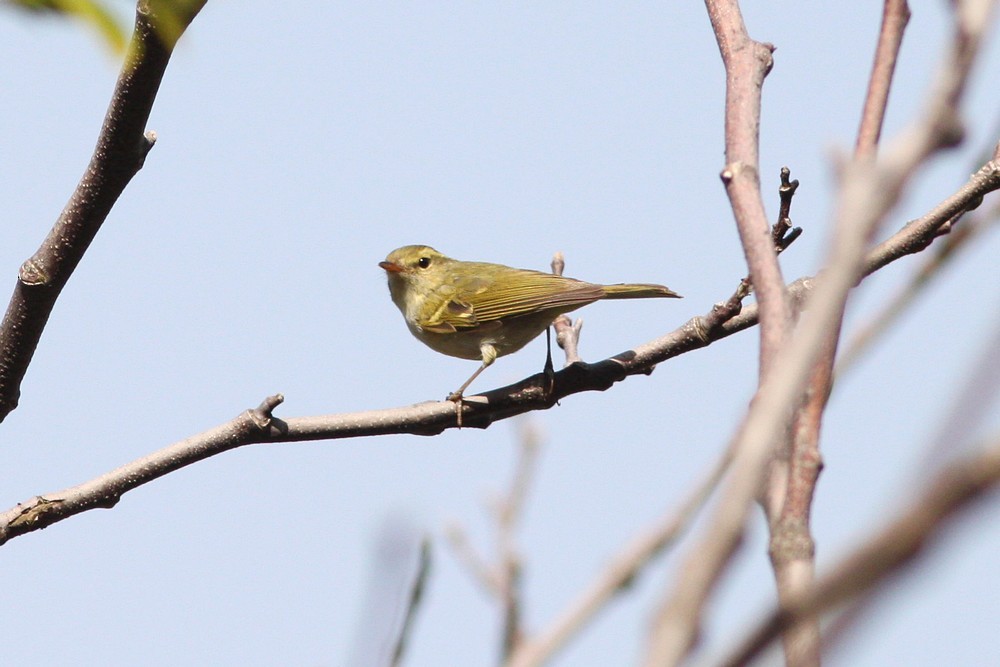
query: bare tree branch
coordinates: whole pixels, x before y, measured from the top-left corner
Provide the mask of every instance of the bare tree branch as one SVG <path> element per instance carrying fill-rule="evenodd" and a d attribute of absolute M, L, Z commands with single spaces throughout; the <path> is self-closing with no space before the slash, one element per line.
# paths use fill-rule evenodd
<path fill-rule="evenodd" d="M 855 147 L 856 156 L 874 155 L 880 138 L 896 63 L 903 37 L 910 15 L 907 0 L 885 0 L 879 37 L 871 73 Z"/>
<path fill-rule="evenodd" d="M 913 273 L 906 284 L 890 300 L 872 320 L 855 333 L 846 349 L 839 357 L 835 372 L 838 377 L 851 368 L 863 355 L 874 341 L 889 329 L 906 310 L 924 291 L 941 272 L 960 254 L 974 245 L 972 241 L 977 239 L 1000 220 L 1000 204 L 987 211 L 965 218 L 960 225 L 954 226 L 965 212 L 959 213 L 954 222 L 945 223 L 940 229 L 952 229 L 943 238 L 933 254 L 928 255 Z"/>
<path fill-rule="evenodd" d="M 802 406 L 796 411 L 791 428 L 791 436 L 787 447 L 776 447 L 759 500 L 768 521 L 770 535 L 768 552 L 775 578 L 779 599 L 813 583 L 815 547 L 809 524 L 810 512 L 815 487 L 822 465 L 818 442 L 820 424 L 829 389 L 830 375 L 839 326 L 837 331 L 828 332 L 828 346 L 814 368 Z M 783 635 L 783 646 L 787 665 L 791 667 L 818 667 L 820 651 L 818 619 L 804 619 Z M 774 233 L 777 251 L 782 249 L 781 240 L 785 230 L 791 228 L 790 209 L 797 182 L 789 182 L 789 172 L 786 167 L 782 172 L 781 209 Z"/>
<path fill-rule="evenodd" d="M 996 190 L 988 185 L 997 181 L 1000 162 L 1000 142 L 995 147 L 992 159 L 984 165 L 955 193 L 941 202 L 925 215 L 913 221 L 879 244 L 868 254 L 863 267 L 863 273 L 867 276 L 900 257 L 922 251 L 935 239 L 937 230 L 967 211 L 979 206 L 983 194 Z M 985 185 L 987 190 L 981 190 Z"/>
<path fill-rule="evenodd" d="M 519 442 L 516 466 L 507 492 L 493 503 L 492 512 L 496 521 L 496 560 L 492 566 L 470 544 L 464 529 L 457 525 L 450 526 L 446 534 L 456 556 L 467 568 L 472 576 L 493 596 L 500 602 L 503 610 L 503 633 L 501 645 L 501 655 L 504 660 L 520 645 L 523 639 L 521 600 L 521 557 L 517 546 L 516 533 L 532 478 L 535 472 L 539 443 L 538 433 L 531 423 L 523 423 Z"/>
<path fill-rule="evenodd" d="M 748 35 L 736 0 L 705 0 L 726 73 L 725 134 L 727 163 L 721 174 L 733 211 L 760 309 L 761 330 L 760 357 L 760 370 L 762 378 L 787 339 L 790 322 L 790 309 L 786 299 L 784 283 L 774 248 L 768 233 L 769 228 L 760 191 L 759 149 L 760 102 L 763 83 L 773 64 L 773 46 L 754 41 Z"/>
<path fill-rule="evenodd" d="M 55 224 L 36 253 L 21 266 L 15 288 L 0 328 L 0 422 L 17 407 L 20 387 L 56 300 L 123 190 L 141 167 L 155 140 L 155 133 L 144 134 L 146 123 L 175 43 L 169 36 L 175 31 L 177 38 L 202 8 L 206 0 L 187 0 L 172 3 L 170 11 L 158 12 L 163 0 L 141 0 L 137 6 L 134 33 L 89 165 Z M 180 23 L 176 31 L 165 30 L 160 22 Z"/>
<path fill-rule="evenodd" d="M 227 450 L 244 445 L 265 441 L 266 435 L 280 428 L 272 417 L 272 412 L 283 400 L 283 396 L 278 395 L 267 398 L 257 409 L 246 411 L 236 418 L 215 428 L 129 463 L 92 480 L 60 492 L 36 497 L 9 510 L 0 515 L 0 546 L 13 537 L 44 528 L 56 522 L 91 509 L 114 507 L 124 493 L 173 471 Z"/>
<path fill-rule="evenodd" d="M 779 451 L 770 464 L 764 507 L 770 529 L 769 554 L 776 581 L 779 602 L 792 598 L 811 586 L 815 576 L 815 543 L 810 526 L 810 514 L 816 486 L 823 463 L 819 443 L 823 416 L 832 388 L 834 363 L 841 334 L 843 310 L 820 343 L 820 352 L 811 371 L 802 403 L 793 416 L 790 445 L 787 451 Z M 855 149 L 856 160 L 875 155 L 887 106 L 898 53 L 909 16 L 906 0 L 885 0 L 882 23 Z M 803 617 L 783 634 L 782 641 L 786 664 L 790 667 L 819 667 L 821 660 L 820 626 L 818 617 Z"/>
<path fill-rule="evenodd" d="M 855 160 L 847 166 L 835 209 L 831 250 L 799 328 L 772 372 L 766 375 L 746 417 L 733 438 L 734 471 L 704 535 L 692 547 L 679 570 L 674 586 L 655 619 L 645 663 L 648 667 L 677 664 L 691 650 L 699 634 L 705 601 L 741 540 L 751 505 L 759 489 L 768 463 L 783 440 L 790 410 L 800 404 L 811 371 L 821 353 L 826 334 L 841 319 L 848 293 L 864 274 L 865 248 L 915 172 L 934 152 L 955 144 L 962 136 L 958 106 L 986 26 L 990 2 L 968 3 L 956 7 L 953 37 L 944 60 L 945 65 L 929 95 L 923 117 L 902 133 L 879 160 Z"/>
<path fill-rule="evenodd" d="M 770 613 L 731 656 L 719 664 L 729 666 L 745 665 L 776 637 L 800 618 L 815 615 L 856 597 L 872 593 L 875 587 L 887 583 L 891 574 L 911 564 L 941 537 L 950 519 L 960 512 L 969 510 L 978 501 L 984 500 L 1000 483 L 1000 437 L 994 437 L 981 453 L 950 465 L 941 471 L 930 483 L 920 487 L 924 491 L 902 514 L 841 562 L 835 570 L 823 578 L 806 593 L 784 602 L 782 607 Z"/>
<path fill-rule="evenodd" d="M 430 541 L 425 537 L 420 543 L 419 560 L 416 574 L 413 578 L 406 601 L 405 613 L 393 645 L 391 667 L 396 667 L 401 664 L 410 638 L 416 614 L 423 600 L 423 594 L 431 567 L 431 556 Z"/>

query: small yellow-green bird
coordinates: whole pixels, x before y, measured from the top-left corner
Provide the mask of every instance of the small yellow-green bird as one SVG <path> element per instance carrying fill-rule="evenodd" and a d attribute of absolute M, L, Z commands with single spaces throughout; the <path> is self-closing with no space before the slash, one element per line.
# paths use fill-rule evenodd
<path fill-rule="evenodd" d="M 602 299 L 659 298 L 681 298 L 678 294 L 664 286 L 655 284 L 594 284 L 539 271 L 513 268 L 499 264 L 454 260 L 427 246 L 409 245 L 393 250 L 379 266 L 386 271 L 392 300 L 402 313 L 409 329 L 416 338 L 434 350 L 450 356 L 481 361 L 481 365 L 463 385 L 449 396 L 449 400 L 460 401 L 464 390 L 497 358 L 517 351 L 543 332 L 560 315 Z"/>

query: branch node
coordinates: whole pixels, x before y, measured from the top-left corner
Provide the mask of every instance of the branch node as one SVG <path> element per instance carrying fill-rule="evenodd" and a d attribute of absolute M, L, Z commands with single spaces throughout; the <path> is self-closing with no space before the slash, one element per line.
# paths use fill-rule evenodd
<path fill-rule="evenodd" d="M 155 131 L 149 130 L 141 138 L 138 150 L 138 168 L 140 169 L 144 166 L 144 162 L 146 157 L 156 143 L 157 136 Z"/>
<path fill-rule="evenodd" d="M 781 184 L 779 187 L 779 193 L 782 204 L 786 203 L 790 205 L 792 199 L 799 185 L 799 180 L 790 180 L 790 170 L 786 165 L 780 169 L 780 178 Z"/>
<path fill-rule="evenodd" d="M 758 49 L 758 56 L 764 65 L 763 76 L 765 77 L 769 74 L 773 67 L 774 63 L 773 53 L 777 50 L 775 45 L 767 42 L 757 43 L 763 49 Z"/>
<path fill-rule="evenodd" d="M 742 279 L 736 291 L 725 301 L 714 304 L 708 318 L 695 318 L 703 321 L 699 323 L 703 328 L 698 330 L 699 335 L 710 341 L 715 333 L 721 326 L 738 315 L 742 310 L 742 301 L 750 292 L 750 282 L 746 279 Z"/>
<path fill-rule="evenodd" d="M 565 265 L 565 259 L 562 252 L 557 251 L 553 256 L 551 263 L 551 268 L 554 275 L 562 276 Z"/>
<path fill-rule="evenodd" d="M 258 429 L 263 430 L 269 427 L 273 418 L 273 410 L 284 401 L 283 395 L 279 393 L 265 398 L 257 408 L 248 411 L 250 417 L 254 424 Z"/>
<path fill-rule="evenodd" d="M 802 233 L 802 227 L 794 227 L 781 239 L 777 249 L 780 253 L 789 247 Z"/>
<path fill-rule="evenodd" d="M 26 527 L 29 531 L 33 525 L 43 520 L 46 515 L 55 510 L 61 504 L 62 500 L 58 499 L 54 500 L 50 500 L 42 496 L 37 496 L 31 501 L 21 506 L 21 510 L 17 517 L 10 521 L 7 529 Z"/>
<path fill-rule="evenodd" d="M 794 242 L 802 234 L 802 228 L 791 228 L 790 211 L 792 200 L 799 186 L 799 180 L 790 180 L 790 170 L 787 166 L 780 169 L 780 185 L 778 190 L 780 203 L 778 219 L 772 228 L 772 237 L 775 251 L 778 255 Z"/>
<path fill-rule="evenodd" d="M 714 305 L 712 311 L 712 320 L 702 316 L 696 316 L 690 321 L 690 325 L 693 335 L 702 345 L 708 345 L 712 343 L 711 330 L 719 325 L 712 324 L 715 320 L 715 310 L 722 307 L 722 303 Z"/>
<path fill-rule="evenodd" d="M 35 287 L 45 285 L 50 282 L 50 277 L 43 264 L 32 257 L 25 261 L 20 267 L 18 277 L 21 283 L 27 286 Z"/>
<path fill-rule="evenodd" d="M 559 347 L 565 351 L 566 358 L 565 367 L 574 363 L 582 360 L 578 352 L 578 346 L 580 334 L 583 324 L 583 318 L 578 318 L 575 322 L 565 314 L 562 315 L 553 322 L 553 327 L 556 332 L 556 341 Z"/>

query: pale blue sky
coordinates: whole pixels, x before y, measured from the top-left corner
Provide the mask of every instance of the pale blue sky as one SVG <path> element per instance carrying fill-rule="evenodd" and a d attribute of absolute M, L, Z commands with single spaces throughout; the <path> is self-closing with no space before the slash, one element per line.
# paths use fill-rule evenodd
<path fill-rule="evenodd" d="M 396 246 L 423 242 L 456 257 L 545 269 L 554 250 L 566 253 L 568 275 L 601 282 L 662 281 L 686 299 L 598 304 L 585 309 L 581 354 L 598 360 L 670 330 L 729 295 L 745 269 L 718 171 L 722 165 L 722 67 L 702 4 L 532 4 L 214 2 L 195 20 L 168 69 L 149 126 L 160 138 L 60 298 L 24 384 L 21 405 L 0 428 L 1 507 L 77 483 L 230 418 L 276 391 L 286 394 L 280 417 L 398 406 L 443 397 L 473 371 L 474 363 L 439 356 L 409 337 L 376 264 Z M 386 521 L 435 536 L 433 572 L 405 662 L 409 667 L 496 664 L 500 610 L 460 568 L 439 537 L 447 522 L 460 521 L 481 551 L 493 548 L 487 502 L 509 479 L 518 424 L 506 421 L 483 431 L 250 447 L 216 457 L 127 494 L 114 510 L 89 512 L 0 548 L 5 665 L 341 665 L 347 660 L 363 617 L 374 546 Z M 578 395 L 532 418 L 545 440 L 521 533 L 528 628 L 544 627 L 624 543 L 684 496 L 718 456 L 755 388 L 756 332 L 750 332 L 672 361 L 601 394 Z M 996 268 L 1000 236 L 994 231 L 941 276 L 926 296 L 835 391 L 823 435 L 826 461 L 813 517 L 822 571 L 928 478 L 917 462 L 998 315 Z M 20 264 L 40 243 L 88 162 L 117 72 L 117 63 L 85 28 L 4 11 L 0 24 L 0 193 L 6 222 L 0 254 L 4 301 Z M 779 47 L 764 93 L 762 172 L 772 194 L 783 164 L 802 182 L 792 215 L 806 233 L 781 260 L 788 279 L 815 272 L 825 248 L 834 151 L 851 146 L 881 4 L 745 3 L 750 34 Z M 878 605 L 828 665 L 985 665 L 1000 662 L 999 532 L 995 500 L 958 524 L 940 549 Z M 647 573 L 554 662 L 558 667 L 633 664 L 676 559 L 674 554 Z M 974 155 L 997 140 L 999 51 L 992 43 L 970 89 L 968 143 L 920 175 L 890 225 L 896 228 L 957 188 L 976 164 Z M 710 655 L 728 645 L 773 599 L 762 520 L 757 515 L 751 538 L 712 602 L 704 639 Z M 916 111 L 942 46 L 944 21 L 937 4 L 920 3 L 906 38 L 886 132 L 891 137 Z M 910 259 L 885 270 L 851 301 L 850 326 L 866 320 L 918 264 Z M 540 370 L 545 344 L 539 340 L 488 370 L 472 389 L 498 387 Z"/>

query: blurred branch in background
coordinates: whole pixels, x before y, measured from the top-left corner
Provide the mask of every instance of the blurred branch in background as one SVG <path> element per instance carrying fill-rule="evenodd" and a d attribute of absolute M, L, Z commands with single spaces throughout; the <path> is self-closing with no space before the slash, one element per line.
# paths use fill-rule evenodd
<path fill-rule="evenodd" d="M 851 625 L 857 622 L 874 597 L 889 584 L 891 575 L 911 563 L 942 535 L 947 525 L 958 513 L 971 510 L 976 501 L 985 499 L 1000 483 L 1000 433 L 977 441 L 977 431 L 987 419 L 1000 391 L 1000 323 L 998 319 L 954 398 L 941 426 L 925 446 L 928 460 L 934 462 L 934 473 L 929 482 L 921 478 L 906 486 L 923 491 L 906 500 L 897 518 L 872 536 L 817 583 L 802 587 L 782 598 L 777 608 L 751 632 L 739 650 L 723 664 L 728 665 L 745 665 L 781 633 L 807 618 L 847 605 L 823 641 L 825 646 L 842 636 Z"/>
<path fill-rule="evenodd" d="M 994 202 L 991 206 L 968 216 L 964 210 L 960 211 L 942 226 L 942 239 L 935 244 L 933 252 L 925 256 L 907 282 L 869 322 L 854 333 L 848 346 L 837 362 L 835 375 L 839 376 L 852 368 L 863 356 L 877 339 L 888 331 L 942 271 L 964 252 L 974 246 L 972 242 L 980 238 L 982 234 L 992 230 L 1000 218 L 1000 202 Z"/>
<path fill-rule="evenodd" d="M 371 562 L 365 604 L 361 613 L 352 651 L 347 663 L 351 667 L 394 667 L 401 664 L 416 614 L 422 601 L 431 566 L 431 541 L 409 521 L 400 517 L 394 517 L 387 520 L 376 537 L 374 552 Z"/>
<path fill-rule="evenodd" d="M 116 16 L 111 4 L 94 0 L 0 0 L 0 6 L 6 5 L 35 14 L 65 17 L 80 21 L 93 29 L 113 53 L 121 54 L 129 42 L 123 22 Z M 140 0 L 139 11 L 156 18 L 151 24 L 161 40 L 171 48 L 178 40 L 190 22 L 207 0 Z"/>
<path fill-rule="evenodd" d="M 104 3 L 93 0 L 0 0 L 0 5 L 6 5 L 38 14 L 46 14 L 67 17 L 82 21 L 96 31 L 101 38 L 113 52 L 120 53 L 124 50 L 127 40 L 124 28 L 114 14 Z"/>
<path fill-rule="evenodd" d="M 950 464 L 918 489 L 923 492 L 908 503 L 895 519 L 847 557 L 830 574 L 823 577 L 806 593 L 784 602 L 782 607 L 771 612 L 749 635 L 735 652 L 719 664 L 727 666 L 746 665 L 784 631 L 801 618 L 822 613 L 844 603 L 860 603 L 893 580 L 890 576 L 903 568 L 914 564 L 919 556 L 924 555 L 942 539 L 950 522 L 962 512 L 971 511 L 978 501 L 985 500 L 1000 484 L 1000 433 L 976 447 L 980 453 Z M 849 616 L 856 621 L 859 615 L 853 613 Z M 842 624 L 837 631 L 842 632 L 846 629 Z"/>
<path fill-rule="evenodd" d="M 704 480 L 698 484 L 682 503 L 666 512 L 658 521 L 637 536 L 612 557 L 609 563 L 547 627 L 522 641 L 510 657 L 505 667 L 537 667 L 546 663 L 574 637 L 582 631 L 613 598 L 627 590 L 649 565 L 668 548 L 676 544 L 690 526 L 717 486 L 728 468 L 731 459 L 725 452 Z"/>
<path fill-rule="evenodd" d="M 446 537 L 457 559 L 466 566 L 469 573 L 483 588 L 500 602 L 503 613 L 501 655 L 504 660 L 519 646 L 523 639 L 521 592 L 522 559 L 517 546 L 516 532 L 523 514 L 525 503 L 537 465 L 540 440 L 536 426 L 530 420 L 522 420 L 515 467 L 509 487 L 505 494 L 491 502 L 491 513 L 496 523 L 496 561 L 491 565 L 486 558 L 479 555 L 468 539 L 466 531 L 458 524 L 447 526 Z"/>

